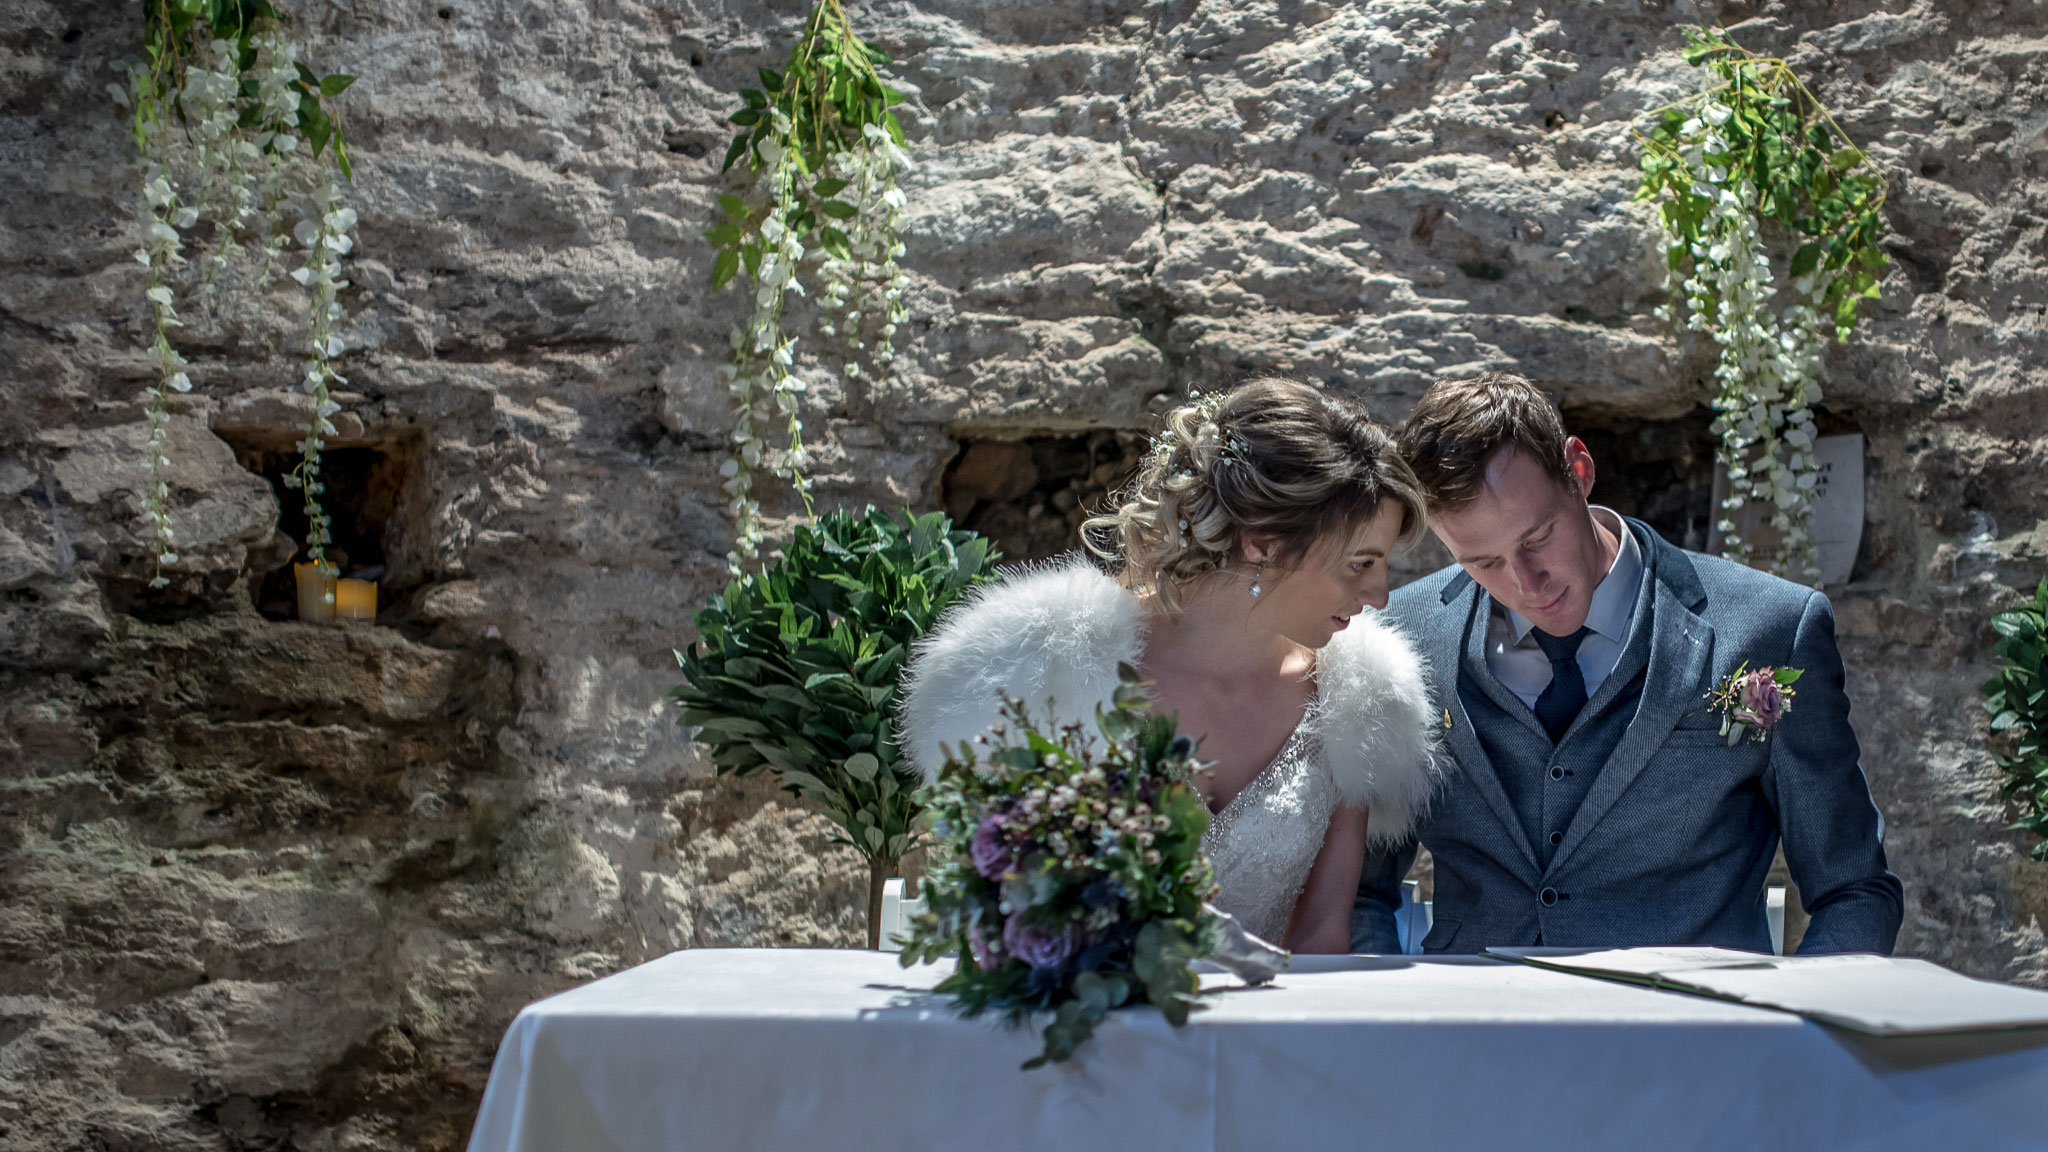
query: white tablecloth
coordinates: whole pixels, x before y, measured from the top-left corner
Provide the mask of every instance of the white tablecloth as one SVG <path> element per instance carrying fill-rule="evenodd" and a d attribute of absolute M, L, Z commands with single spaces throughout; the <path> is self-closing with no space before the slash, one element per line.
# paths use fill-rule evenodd
<path fill-rule="evenodd" d="M 951 966 L 900 969 L 891 955 L 857 951 L 706 950 L 679 952 L 527 1007 L 502 1043 L 470 1144 L 471 1152 L 686 1152 L 701 1149 L 1223 1150 L 1330 1149 L 1601 1149 L 2000 1150 L 2048 1148 L 2048 1033 L 1877 1041 L 1859 1039 L 1786 1014 L 1474 958 L 1304 958 L 1273 987 L 1220 994 L 1179 1031 L 1149 1009 L 1114 1013 L 1075 1061 L 1026 1073 L 1017 1066 L 1039 1048 L 1036 1035 L 955 1018 L 928 990 Z"/>

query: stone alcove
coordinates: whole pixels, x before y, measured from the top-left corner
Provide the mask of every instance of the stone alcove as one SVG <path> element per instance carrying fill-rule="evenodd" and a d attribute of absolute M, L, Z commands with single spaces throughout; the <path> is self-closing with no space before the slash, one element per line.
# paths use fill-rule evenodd
<path fill-rule="evenodd" d="M 1135 472 L 1147 443 L 1142 434 L 1122 430 L 1098 429 L 1080 433 L 1047 434 L 1010 439 L 968 439 L 945 471 L 941 484 L 942 505 L 956 524 L 992 538 L 1006 563 L 1043 560 L 1077 548 L 1080 523 L 1099 510 Z"/>
<path fill-rule="evenodd" d="M 424 581 L 422 566 L 408 542 L 419 535 L 409 527 L 416 513 L 406 496 L 420 488 L 416 481 L 423 456 L 423 438 L 412 428 L 385 430 L 369 428 L 351 412 L 336 416 L 337 435 L 330 437 L 322 456 L 322 505 L 330 519 L 331 542 L 325 551 L 342 576 L 377 581 L 380 606 L 387 606 Z M 265 419 L 245 406 L 214 421 L 213 432 L 231 447 L 238 465 L 269 483 L 278 505 L 277 532 L 268 551 L 252 555 L 246 577 L 252 604 L 267 619 L 284 620 L 297 618 L 293 562 L 302 559 L 309 525 L 303 494 L 284 482 L 300 461 L 298 425 L 271 414 Z"/>
<path fill-rule="evenodd" d="M 1717 439 L 1709 429 L 1712 416 L 1702 405 L 1674 418 L 1654 419 L 1616 415 L 1596 410 L 1567 408 L 1563 413 L 1566 427 L 1585 442 L 1597 466 L 1592 500 L 1626 515 L 1641 518 L 1672 544 L 1694 550 L 1705 549 L 1712 521 Z"/>

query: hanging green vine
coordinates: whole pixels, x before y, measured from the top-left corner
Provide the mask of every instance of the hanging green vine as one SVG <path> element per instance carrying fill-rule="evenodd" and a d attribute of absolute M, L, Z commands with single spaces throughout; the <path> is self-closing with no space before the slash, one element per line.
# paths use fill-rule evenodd
<path fill-rule="evenodd" d="M 1689 313 L 1684 327 L 1709 332 L 1719 347 L 1713 426 L 1731 488 L 1718 523 L 1726 555 L 1752 560 L 1754 544 L 1739 533 L 1736 515 L 1752 502 L 1763 505 L 1779 539 L 1772 570 L 1818 582 L 1809 525 L 1817 476 L 1811 406 L 1821 398 L 1820 371 L 1825 339 L 1847 340 L 1863 300 L 1878 296 L 1878 277 L 1889 260 L 1879 247 L 1884 181 L 1784 60 L 1753 55 L 1716 30 L 1691 31 L 1683 59 L 1703 73 L 1701 93 L 1650 115 L 1651 125 L 1637 134 L 1644 147 L 1638 200 L 1656 201 L 1666 241 L 1670 282 Z M 1660 318 L 1676 323 L 1677 301 L 1659 309 Z"/>
<path fill-rule="evenodd" d="M 332 367 L 345 347 L 332 330 L 339 317 L 340 257 L 350 251 L 356 214 L 343 205 L 339 183 L 353 176 L 346 143 L 330 102 L 350 86 L 353 76 L 317 73 L 300 62 L 271 0 L 146 0 L 144 58 L 128 67 L 127 83 L 109 85 L 110 96 L 129 112 L 142 167 L 143 243 L 134 256 L 145 268 L 155 378 L 144 405 L 149 423 L 144 504 L 154 562 L 152 588 L 169 584 L 164 569 L 179 562 L 168 511 L 169 396 L 192 389 L 188 365 L 169 337 L 184 322 L 177 307 L 181 288 L 210 306 L 239 250 L 252 257 L 254 287 L 267 283 L 296 238 L 304 261 L 290 276 L 307 291 L 309 354 L 300 386 L 315 402 L 299 445 L 303 458 L 286 483 L 303 491 L 309 523 L 307 549 L 312 560 L 323 559 L 328 520 L 320 504 L 319 459 L 335 411 L 328 385 L 345 382 Z M 188 244 L 196 246 L 210 236 L 200 276 L 183 275 Z"/>
<path fill-rule="evenodd" d="M 805 384 L 794 372 L 797 340 L 783 325 L 787 295 L 804 295 L 808 278 L 823 304 L 820 335 L 840 340 L 842 369 L 850 379 L 883 370 L 893 359 L 893 340 L 904 315 L 900 223 L 905 202 L 897 177 L 910 163 L 893 107 L 902 96 L 884 82 L 878 69 L 891 61 L 854 34 L 839 0 L 818 0 L 782 72 L 760 69 L 761 89 L 742 89 L 742 107 L 729 118 L 740 127 L 723 161 L 727 171 L 745 159 L 752 182 L 746 195 L 720 195 L 721 219 L 705 235 L 719 249 L 712 268 L 712 287 L 720 289 L 744 273 L 752 289 L 750 319 L 732 335 L 732 360 L 720 370 L 729 387 L 734 415 L 734 456 L 723 464 L 724 486 L 736 527 L 736 544 L 728 559 L 735 572 L 758 559 L 762 528 L 753 475 L 764 462 L 812 508 L 798 403 Z M 760 429 L 780 420 L 787 447 L 769 449 Z"/>
<path fill-rule="evenodd" d="M 2039 584 L 2033 602 L 1993 617 L 1992 624 L 1998 636 L 1994 652 L 2000 664 L 1998 674 L 1983 686 L 1984 708 L 1993 715 L 1989 723 L 1993 758 L 2002 776 L 2001 797 L 2016 807 L 2019 818 L 2012 827 L 2048 838 L 2048 579 Z M 2048 862 L 2048 840 L 2040 838 L 2030 852 L 2034 859 Z"/>

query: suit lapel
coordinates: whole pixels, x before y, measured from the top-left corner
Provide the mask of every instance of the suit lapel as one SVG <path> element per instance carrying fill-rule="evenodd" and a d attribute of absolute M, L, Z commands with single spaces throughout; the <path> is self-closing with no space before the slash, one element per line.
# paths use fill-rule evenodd
<path fill-rule="evenodd" d="M 1479 668 L 1484 671 L 1485 616 L 1479 609 L 1487 600 L 1477 586 L 1461 573 L 1445 593 L 1444 608 L 1431 614 L 1432 630 L 1427 646 L 1435 695 L 1453 716 L 1444 739 L 1467 781 L 1491 809 L 1533 873 L 1538 870 L 1536 858 L 1489 756 L 1484 751 L 1460 694 L 1460 671 L 1475 650 L 1480 656 Z"/>
<path fill-rule="evenodd" d="M 1552 861 L 1551 871 L 1560 868 L 1641 774 L 1681 718 L 1701 703 L 1695 688 L 1708 670 L 1714 633 L 1710 624 L 1694 611 L 1704 603 L 1705 595 L 1684 553 L 1666 543 L 1646 528 L 1637 535 L 1647 538 L 1645 583 L 1651 598 L 1647 617 L 1636 623 L 1649 635 L 1632 637 L 1631 650 L 1644 650 L 1644 683 L 1637 712 L 1578 808 Z M 1631 658 L 1627 652 L 1599 693 L 1602 699 L 1621 689 Z"/>

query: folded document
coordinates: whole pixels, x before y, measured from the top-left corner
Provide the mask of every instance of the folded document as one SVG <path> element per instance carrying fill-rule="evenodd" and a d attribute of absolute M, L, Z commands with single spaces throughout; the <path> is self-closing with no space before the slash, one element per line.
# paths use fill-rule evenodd
<path fill-rule="evenodd" d="M 1501 947 L 1487 949 L 1485 954 L 1562 972 L 1647 985 L 1775 1009 L 1876 1036 L 1900 1036 L 2048 1026 L 2048 992 L 1970 978 L 1923 960 L 1856 954 L 1781 957 L 1717 948 L 1640 948 L 1611 950 Z"/>

